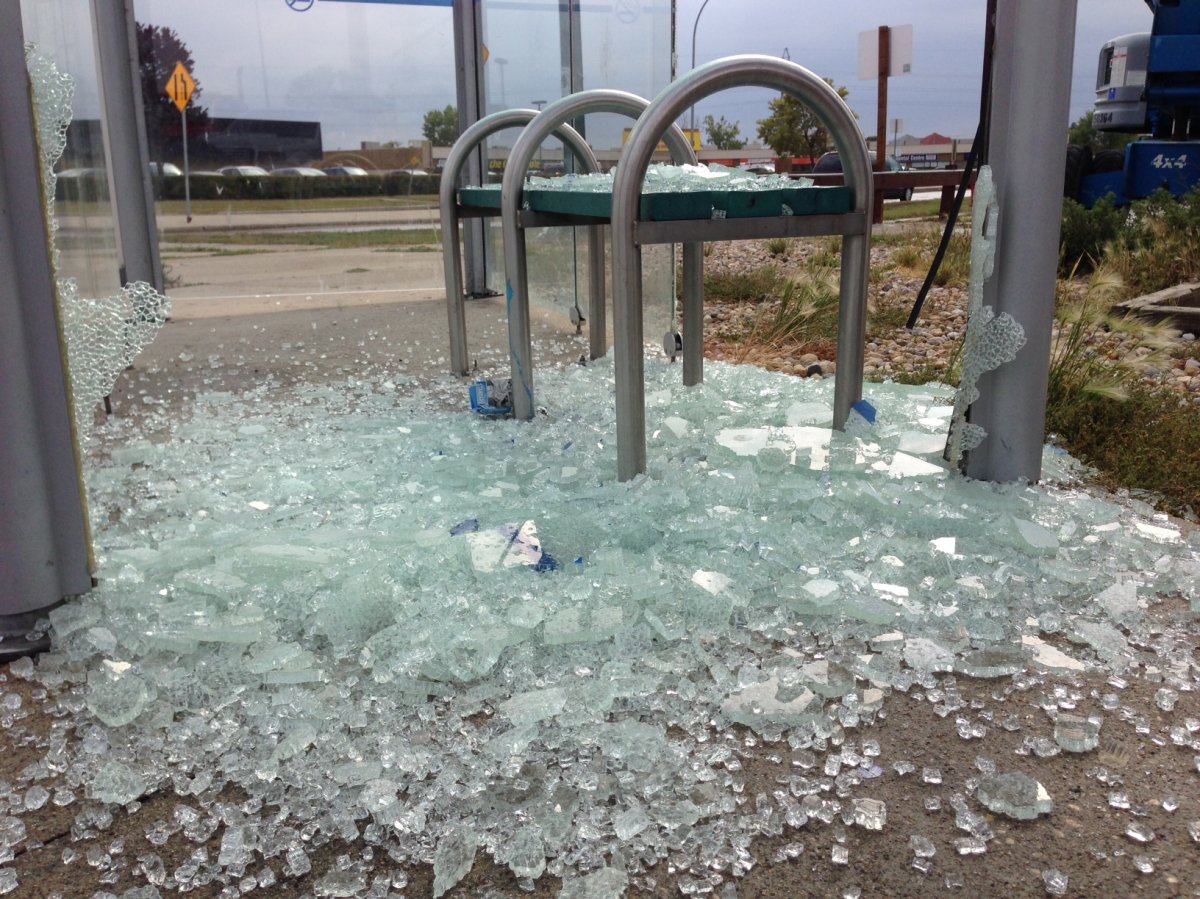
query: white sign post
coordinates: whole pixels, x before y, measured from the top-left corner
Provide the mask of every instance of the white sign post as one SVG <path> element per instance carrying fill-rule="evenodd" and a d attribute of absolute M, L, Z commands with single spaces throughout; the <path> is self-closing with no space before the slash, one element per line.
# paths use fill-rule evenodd
<path fill-rule="evenodd" d="M 898 138 L 898 132 L 903 126 L 903 120 L 899 118 L 894 118 L 890 120 L 891 129 L 893 134 L 893 156 L 897 156 Z"/>
<path fill-rule="evenodd" d="M 859 79 L 864 80 L 878 79 L 878 92 L 876 143 L 876 171 L 886 171 L 887 97 L 887 81 L 890 76 L 912 73 L 912 25 L 893 27 L 881 26 L 875 31 L 861 32 L 859 38 Z M 875 194 L 875 207 L 873 217 L 875 223 L 882 222 L 882 203 L 883 191 L 877 190 Z"/>

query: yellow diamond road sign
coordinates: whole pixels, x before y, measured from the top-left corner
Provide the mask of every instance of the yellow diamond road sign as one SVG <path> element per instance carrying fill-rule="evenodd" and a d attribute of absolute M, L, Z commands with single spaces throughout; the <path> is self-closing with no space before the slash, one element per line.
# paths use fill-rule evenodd
<path fill-rule="evenodd" d="M 182 62 L 179 62 L 168 80 L 165 91 L 182 113 L 185 110 L 195 90 L 196 83 Z"/>

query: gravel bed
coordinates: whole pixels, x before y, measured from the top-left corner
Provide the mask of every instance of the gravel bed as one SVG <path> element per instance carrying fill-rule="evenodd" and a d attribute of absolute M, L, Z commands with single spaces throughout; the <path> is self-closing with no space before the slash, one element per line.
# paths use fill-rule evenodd
<path fill-rule="evenodd" d="M 945 380 L 946 372 L 955 362 L 966 326 L 967 291 L 964 287 L 936 286 L 930 290 L 918 323 L 911 331 L 903 327 L 926 273 L 898 266 L 894 259 L 897 248 L 894 244 L 876 243 L 872 248 L 868 322 L 864 372 L 868 381 L 901 380 Z M 831 339 L 801 344 L 769 344 L 755 338 L 755 325 L 770 318 L 779 307 L 779 297 L 734 301 L 706 297 L 706 357 L 723 361 L 746 362 L 799 376 L 826 377 L 835 373 L 836 342 Z M 705 276 L 748 273 L 766 266 L 775 266 L 785 278 L 801 279 L 812 276 L 814 256 L 827 257 L 834 243 L 830 238 L 790 240 L 785 253 L 772 253 L 779 243 L 770 241 L 737 241 L 706 245 Z M 1096 351 L 1115 361 L 1123 359 L 1138 360 L 1144 378 L 1179 391 L 1200 405 L 1200 351 L 1194 334 L 1173 329 L 1166 332 L 1168 346 L 1162 358 L 1146 363 L 1140 360 L 1150 351 L 1134 347 L 1134 337 L 1110 333 L 1093 343 Z"/>

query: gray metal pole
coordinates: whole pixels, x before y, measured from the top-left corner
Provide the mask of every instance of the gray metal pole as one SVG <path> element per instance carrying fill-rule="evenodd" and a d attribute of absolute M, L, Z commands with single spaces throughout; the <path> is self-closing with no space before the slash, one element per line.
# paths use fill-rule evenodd
<path fill-rule="evenodd" d="M 696 40 L 699 20 L 710 0 L 704 0 L 694 19 L 693 30 L 691 44 L 691 70 L 694 70 L 696 66 Z M 689 141 L 694 139 L 696 125 L 695 124 L 695 109 L 693 104 L 690 110 L 689 125 Z"/>
<path fill-rule="evenodd" d="M 38 614 L 67 596 L 83 594 L 92 588 L 85 494 L 74 439 L 56 306 L 56 293 L 46 232 L 33 110 L 31 104 L 19 0 L 0 0 L 0 96 L 0 252 L 0 395 L 0 551 L 0 658 L 25 650 L 20 641 Z"/>
<path fill-rule="evenodd" d="M 973 478 L 1003 482 L 1040 477 L 1051 344 L 1061 212 L 1062 176 L 1066 147 L 1076 10 L 1076 0 L 1000 0 L 997 9 L 989 154 L 995 180 L 999 214 L 994 276 L 985 283 L 983 301 L 998 314 L 1009 313 L 1024 330 L 1027 341 L 1015 360 L 983 375 L 979 380 L 980 397 L 970 408 L 969 419 L 988 433 L 982 444 L 967 456 L 966 473 Z"/>
<path fill-rule="evenodd" d="M 142 103 L 135 28 L 131 0 L 92 0 L 91 8 L 96 40 L 101 102 L 101 122 L 112 178 L 112 202 L 118 230 L 124 283 L 136 281 L 148 283 L 161 293 L 164 288 L 157 233 L 149 155 Z"/>
<path fill-rule="evenodd" d="M 481 5 L 479 0 L 453 0 L 453 22 L 455 46 L 457 99 L 460 133 L 483 117 L 485 101 L 480 68 L 482 57 Z M 485 223 L 483 219 L 471 219 L 464 224 L 463 249 L 465 260 L 465 285 L 467 294 L 477 296 L 488 294 L 487 277 Z M 465 165 L 466 178 L 469 184 L 483 184 L 486 170 L 486 148 L 480 145 L 475 147 Z"/>
<path fill-rule="evenodd" d="M 186 107 L 181 110 L 181 123 L 183 158 L 183 172 L 185 191 L 185 216 L 188 223 L 192 222 L 192 208 L 190 192 L 190 172 Z"/>
<path fill-rule="evenodd" d="M 853 192 L 853 214 L 870 214 L 873 187 L 868 150 L 850 109 L 830 86 L 808 69 L 774 57 L 746 55 L 713 61 L 693 70 L 663 90 L 634 126 L 619 161 L 613 188 L 612 214 L 614 362 L 617 422 L 618 478 L 627 481 L 646 468 L 642 296 L 642 254 L 635 235 L 643 179 L 658 140 L 671 129 L 676 119 L 696 100 L 731 87 L 760 86 L 790 93 L 812 108 L 828 129 L 843 162 L 846 182 Z M 853 404 L 861 399 L 870 239 L 869 224 L 860 232 L 843 238 L 836 377 L 834 392 L 834 427 L 842 429 Z M 702 324 L 694 320 L 688 329 Z"/>

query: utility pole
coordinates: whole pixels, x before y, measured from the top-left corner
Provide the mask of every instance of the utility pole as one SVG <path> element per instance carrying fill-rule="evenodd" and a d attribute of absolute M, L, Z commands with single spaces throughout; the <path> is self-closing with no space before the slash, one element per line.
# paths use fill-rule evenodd
<path fill-rule="evenodd" d="M 708 4 L 709 0 L 704 0 L 699 9 L 694 20 L 691 51 L 691 69 L 694 70 L 696 66 L 696 38 L 699 21 L 704 10 Z M 695 109 L 693 104 L 690 110 L 690 119 L 688 139 L 695 148 L 699 148 L 700 142 L 696 137 Z"/>
<path fill-rule="evenodd" d="M 880 173 L 886 171 L 887 96 L 889 75 L 891 63 L 891 28 L 885 25 L 878 28 L 878 91 L 875 170 Z M 883 189 L 877 189 L 874 193 L 873 223 L 880 223 L 883 219 Z"/>
<path fill-rule="evenodd" d="M 541 145 L 539 145 L 538 152 L 538 170 L 541 174 L 544 168 L 543 153 L 543 149 Z M 549 102 L 546 100 L 530 100 L 531 104 L 537 109 L 540 114 L 543 108 Z"/>

